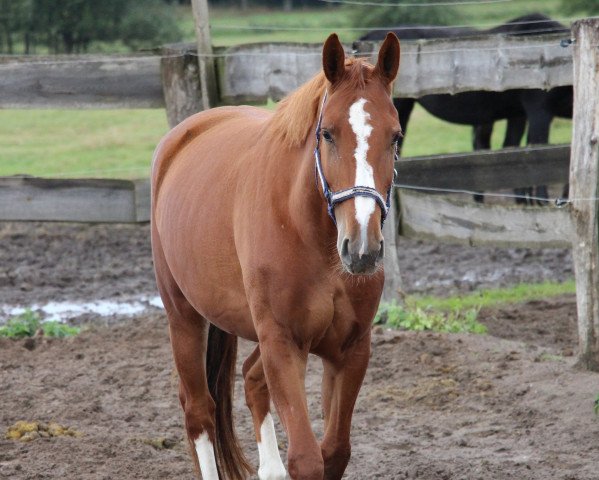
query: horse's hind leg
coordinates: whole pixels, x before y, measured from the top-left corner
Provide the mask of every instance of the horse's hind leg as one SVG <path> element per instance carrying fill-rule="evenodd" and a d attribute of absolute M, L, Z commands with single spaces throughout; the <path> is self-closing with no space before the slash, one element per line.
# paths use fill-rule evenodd
<path fill-rule="evenodd" d="M 272 417 L 270 413 L 270 397 L 261 359 L 259 346 L 257 346 L 250 356 L 245 361 L 243 367 L 243 373 L 245 384 L 246 403 L 251 411 L 259 453 L 259 460 L 260 464 L 258 474 L 260 480 L 284 480 L 286 476 L 286 471 L 280 456 Z"/>
<path fill-rule="evenodd" d="M 473 138 L 473 148 L 475 151 L 480 150 L 487 150 L 491 148 L 491 137 L 493 129 L 493 123 L 474 125 L 472 130 Z M 480 203 L 484 203 L 484 196 L 482 192 L 473 194 L 473 198 L 475 202 Z"/>
<path fill-rule="evenodd" d="M 168 316 L 170 339 L 175 363 L 179 376 L 179 397 L 184 413 L 186 430 L 193 459 L 204 480 L 219 480 L 214 451 L 214 445 L 216 436 L 214 415 L 215 405 L 208 388 L 205 363 L 208 333 L 208 322 L 195 311 L 185 298 L 173 279 L 159 246 L 157 236 L 153 234 L 153 251 L 158 287 Z"/>
<path fill-rule="evenodd" d="M 214 446 L 216 437 L 214 416 L 215 412 L 215 403 L 210 395 L 207 382 L 205 361 L 208 332 L 208 322 L 195 312 L 191 306 L 181 301 L 175 310 L 167 311 L 169 322 L 169 330 L 175 364 L 179 375 L 179 397 L 184 413 L 186 431 L 194 459 L 201 472 L 203 480 L 219 480 L 215 457 Z"/>
<path fill-rule="evenodd" d="M 514 147 L 520 146 L 526 127 L 527 119 L 525 115 L 508 118 L 504 141 L 503 144 L 503 148 Z M 515 204 L 527 205 L 533 192 L 531 187 L 520 187 L 518 188 L 514 188 L 515 200 Z"/>

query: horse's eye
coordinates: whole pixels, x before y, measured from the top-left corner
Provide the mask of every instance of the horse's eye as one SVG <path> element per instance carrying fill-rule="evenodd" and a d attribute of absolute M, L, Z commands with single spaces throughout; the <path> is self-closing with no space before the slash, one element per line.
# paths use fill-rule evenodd
<path fill-rule="evenodd" d="M 333 140 L 332 136 L 331 135 L 327 130 L 323 130 L 322 133 L 324 139 L 328 142 L 332 142 Z"/>
<path fill-rule="evenodd" d="M 400 130 L 399 132 L 395 133 L 393 137 L 392 144 L 397 145 L 399 142 L 402 137 L 403 139 L 403 134 Z"/>

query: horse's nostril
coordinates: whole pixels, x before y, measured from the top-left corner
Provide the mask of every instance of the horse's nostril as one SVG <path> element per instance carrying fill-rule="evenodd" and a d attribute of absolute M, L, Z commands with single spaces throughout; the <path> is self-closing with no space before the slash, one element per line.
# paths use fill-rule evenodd
<path fill-rule="evenodd" d="M 346 238 L 343 240 L 341 252 L 342 257 L 344 257 L 348 255 L 349 245 L 349 240 L 350 239 Z"/>
<path fill-rule="evenodd" d="M 385 252 L 384 244 L 384 240 L 381 240 L 380 245 L 380 249 L 378 254 L 378 258 L 376 259 L 382 259 L 384 256 L 384 250 Z"/>

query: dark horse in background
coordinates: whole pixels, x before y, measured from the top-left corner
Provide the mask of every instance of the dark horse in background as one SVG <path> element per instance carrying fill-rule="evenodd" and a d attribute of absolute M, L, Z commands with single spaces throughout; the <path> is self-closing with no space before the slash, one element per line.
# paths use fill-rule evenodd
<path fill-rule="evenodd" d="M 475 150 L 490 149 L 493 125 L 496 120 L 507 119 L 507 127 L 502 147 L 512 147 L 520 145 L 528 121 L 527 145 L 548 144 L 550 124 L 555 116 L 568 118 L 572 118 L 573 91 L 571 86 L 555 87 L 547 91 L 539 89 L 514 89 L 501 92 L 473 91 L 454 94 L 440 94 L 426 95 L 417 99 L 410 98 L 394 99 L 404 133 L 406 132 L 409 119 L 416 101 L 431 114 L 448 122 L 473 126 L 473 146 Z M 393 30 L 401 40 L 465 37 L 484 34 L 525 35 L 556 33 L 569 34 L 570 28 L 542 14 L 535 13 L 516 18 L 502 25 L 486 30 L 478 30 L 468 27 L 403 26 Z M 515 189 L 517 196 L 516 202 L 522 204 L 532 204 L 533 191 L 532 187 Z M 383 39 L 386 31 L 374 30 L 360 38 L 361 41 Z M 541 198 L 548 198 L 546 186 L 538 186 L 534 196 Z M 476 195 L 475 199 L 482 202 L 482 195 Z"/>

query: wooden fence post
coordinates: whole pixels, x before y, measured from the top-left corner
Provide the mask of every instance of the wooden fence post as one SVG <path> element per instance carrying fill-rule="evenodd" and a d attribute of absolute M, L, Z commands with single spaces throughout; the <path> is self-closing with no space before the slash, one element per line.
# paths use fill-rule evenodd
<path fill-rule="evenodd" d="M 197 40 L 197 49 L 203 110 L 216 106 L 217 100 L 217 88 L 215 63 L 213 55 L 210 32 L 209 19 L 209 13 L 207 0 L 191 0 L 195 21 L 195 25 Z"/>
<path fill-rule="evenodd" d="M 579 366 L 599 372 L 599 250 L 598 213 L 599 203 L 596 199 L 599 191 L 599 18 L 592 18 L 574 22 L 572 29 L 575 41 L 573 45 L 574 87 L 574 108 L 570 174 L 570 185 L 571 211 L 574 228 L 573 255 L 576 281 L 579 343 Z"/>
<path fill-rule="evenodd" d="M 198 64 L 195 52 L 186 44 L 175 44 L 162 47 L 161 75 L 166 111 L 169 127 L 173 127 L 189 116 L 203 110 L 198 72 Z"/>
<path fill-rule="evenodd" d="M 401 281 L 400 270 L 397 251 L 398 241 L 399 211 L 396 200 L 399 196 L 398 191 L 393 191 L 393 196 L 387 220 L 383 227 L 383 232 L 385 240 L 385 254 L 384 258 L 385 278 L 385 282 L 382 297 L 382 301 L 386 302 L 397 301 L 401 301 Z"/>

